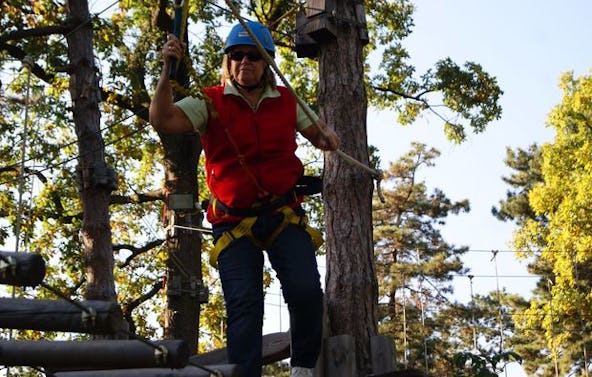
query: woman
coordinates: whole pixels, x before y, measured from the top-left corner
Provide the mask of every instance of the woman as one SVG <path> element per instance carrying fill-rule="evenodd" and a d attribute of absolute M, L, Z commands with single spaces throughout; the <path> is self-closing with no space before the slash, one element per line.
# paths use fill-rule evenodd
<path fill-rule="evenodd" d="M 337 150 L 339 142 L 337 135 L 320 120 L 310 121 L 288 89 L 276 85 L 273 73 L 248 33 L 241 24 L 236 24 L 229 33 L 224 51 L 221 85 L 204 88 L 205 99 L 188 97 L 176 103 L 172 101 L 172 89 L 168 76 L 171 59 L 183 59 L 183 46 L 176 37 L 169 35 L 162 51 L 164 59 L 163 69 L 150 106 L 150 122 L 159 133 L 180 133 L 198 131 L 206 158 L 207 183 L 213 198 L 207 210 L 207 218 L 213 228 L 215 248 L 210 261 L 218 266 L 227 310 L 227 346 L 229 362 L 238 365 L 242 377 L 261 377 L 261 346 L 263 315 L 263 250 L 265 250 L 282 286 L 282 291 L 290 313 L 292 352 L 291 356 L 292 376 L 311 376 L 320 350 L 322 331 L 322 292 L 315 254 L 319 241 L 316 231 L 308 226 L 301 204 L 302 198 L 294 189 L 303 172 L 303 165 L 296 155 L 296 131 L 300 133 L 315 146 L 323 150 Z M 248 22 L 248 26 L 270 56 L 275 56 L 275 46 L 269 30 L 258 22 Z"/>

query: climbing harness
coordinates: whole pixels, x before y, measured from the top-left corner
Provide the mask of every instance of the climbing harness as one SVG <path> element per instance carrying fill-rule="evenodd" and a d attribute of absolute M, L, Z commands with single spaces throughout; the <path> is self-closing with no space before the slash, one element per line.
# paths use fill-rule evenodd
<path fill-rule="evenodd" d="M 258 239 L 253 235 L 252 228 L 259 216 L 252 216 L 243 218 L 236 226 L 222 234 L 215 244 L 213 249 L 210 252 L 210 264 L 217 269 L 217 260 L 220 253 L 234 241 L 245 237 L 257 246 L 263 249 L 268 249 L 279 235 L 287 226 L 291 224 L 303 227 L 311 237 L 315 250 L 319 248 L 323 243 L 323 239 L 321 233 L 316 229 L 309 225 L 307 216 L 296 214 L 293 208 L 288 205 L 285 205 L 276 210 L 283 215 L 283 220 L 277 227 L 272 234 L 267 240 L 262 241 Z"/>
<path fill-rule="evenodd" d="M 316 251 L 323 243 L 322 233 L 309 225 L 307 216 L 297 214 L 291 206 L 298 202 L 298 198 L 303 195 L 312 195 L 320 193 L 322 188 L 322 182 L 320 178 L 311 176 L 301 176 L 297 182 L 294 188 L 283 195 L 270 197 L 269 200 L 257 202 L 251 208 L 231 208 L 215 198 L 210 202 L 206 200 L 201 204 L 202 208 L 206 208 L 211 204 L 215 215 L 219 214 L 242 218 L 236 226 L 225 232 L 215 243 L 214 247 L 210 252 L 210 263 L 213 267 L 217 267 L 217 259 L 222 250 L 235 240 L 246 237 L 257 246 L 263 249 L 267 249 L 284 229 L 290 224 L 301 226 L 310 235 Z M 283 220 L 269 238 L 263 242 L 253 236 L 252 228 L 260 215 L 279 213 L 283 214 Z"/>
<path fill-rule="evenodd" d="M 289 82 L 281 72 L 273 59 L 261 43 L 244 18 L 240 14 L 237 8 L 231 0 L 225 0 L 226 3 L 235 17 L 243 27 L 246 32 L 248 33 L 255 44 L 255 46 L 269 65 L 281 80 L 285 86 L 295 97 L 299 105 L 305 113 L 308 118 L 316 125 L 316 120 L 314 115 L 301 98 L 295 95 L 295 91 Z M 378 169 L 373 169 L 343 152 L 338 149 L 334 151 L 334 152 L 347 161 L 356 166 L 357 166 L 370 173 L 376 181 L 377 194 L 383 204 L 385 201 L 380 188 L 380 182 L 383 177 L 383 172 Z M 325 132 L 322 128 L 318 127 L 319 131 L 326 136 Z"/>

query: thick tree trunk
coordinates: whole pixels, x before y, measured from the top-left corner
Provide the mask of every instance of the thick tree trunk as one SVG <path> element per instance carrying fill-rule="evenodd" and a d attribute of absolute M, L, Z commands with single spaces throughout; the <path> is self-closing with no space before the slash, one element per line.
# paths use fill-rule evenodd
<path fill-rule="evenodd" d="M 109 207 L 109 197 L 115 183 L 114 172 L 106 166 L 104 158 L 104 145 L 100 129 L 100 114 L 98 104 L 100 97 L 99 87 L 94 62 L 92 27 L 87 0 L 68 1 L 69 20 L 75 27 L 74 31 L 67 35 L 68 51 L 70 62 L 70 92 L 73 104 L 73 118 L 78 139 L 79 155 L 78 168 L 83 217 L 81 236 L 85 255 L 87 282 L 86 299 L 116 301 L 113 273 L 113 259 Z"/>
<path fill-rule="evenodd" d="M 165 247 L 168 253 L 166 279 L 167 303 L 164 316 L 164 331 L 166 339 L 183 339 L 188 346 L 191 354 L 196 354 L 199 336 L 200 302 L 207 302 L 206 290 L 203 286 L 201 264 L 201 235 L 198 231 L 188 229 L 202 226 L 202 215 L 195 205 L 198 197 L 197 170 L 198 161 L 201 150 L 201 143 L 197 133 L 189 134 L 159 134 L 164 150 L 165 187 L 168 204 L 172 195 L 181 194 L 186 199 L 192 197 L 191 208 L 174 209 L 166 205 L 163 220 L 164 226 L 168 228 Z M 173 22 L 165 11 L 164 1 L 160 3 L 158 27 L 170 33 L 173 29 Z M 189 87 L 189 76 L 184 61 L 181 61 L 176 71 L 175 80 L 183 87 Z M 184 32 L 184 41 L 189 47 L 188 33 Z M 180 93 L 174 93 L 176 101 L 181 99 Z M 181 226 L 176 229 L 173 225 Z"/>
<path fill-rule="evenodd" d="M 168 252 L 166 285 L 167 293 L 167 305 L 164 318 L 165 339 L 183 339 L 187 344 L 191 354 L 197 353 L 199 330 L 200 308 L 200 300 L 205 292 L 202 285 L 201 256 L 201 236 L 199 232 L 187 228 L 202 226 L 202 214 L 194 207 L 174 210 L 166 207 L 164 222 L 169 228 L 167 233 L 166 246 Z M 197 174 L 197 165 L 201 147 L 197 134 L 183 134 L 179 135 L 161 135 L 165 156 L 164 164 L 165 168 L 167 196 L 170 200 L 170 195 L 183 194 L 191 196 L 194 204 L 198 197 Z M 172 223 L 183 228 L 171 228 Z"/>
<path fill-rule="evenodd" d="M 353 165 L 342 159 L 335 153 L 328 153 L 325 157 L 324 190 L 327 248 L 326 300 L 330 325 L 330 336 L 346 334 L 354 336 L 356 340 L 357 363 L 360 375 L 367 375 L 371 369 L 370 338 L 377 334 L 377 282 L 374 262 L 372 232 L 372 198 L 373 184 L 371 174 L 360 167 Z M 321 114 L 341 138 L 340 150 L 368 166 L 369 161 L 366 126 L 367 99 L 364 85 L 363 60 L 363 46 L 358 36 L 358 30 L 353 26 L 356 18 L 354 1 L 335 0 L 337 38 L 320 46 L 320 83 L 319 102 Z M 338 20 L 353 20 L 351 24 Z"/>

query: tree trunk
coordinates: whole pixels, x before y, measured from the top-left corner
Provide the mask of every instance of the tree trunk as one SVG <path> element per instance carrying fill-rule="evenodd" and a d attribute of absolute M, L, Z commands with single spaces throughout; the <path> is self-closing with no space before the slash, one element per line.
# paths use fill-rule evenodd
<path fill-rule="evenodd" d="M 187 344 L 191 354 L 197 353 L 199 331 L 200 301 L 205 301 L 202 279 L 201 262 L 201 236 L 199 232 L 185 228 L 197 227 L 202 225 L 202 215 L 194 206 L 198 196 L 197 175 L 197 165 L 201 147 L 197 134 L 182 134 L 180 135 L 161 135 L 165 156 L 164 162 L 166 178 L 165 188 L 170 202 L 171 195 L 182 194 L 192 198 L 192 208 L 182 209 L 173 209 L 165 207 L 164 225 L 170 227 L 167 232 L 166 247 L 168 253 L 166 286 L 167 290 L 167 307 L 165 311 L 165 339 L 183 339 Z M 172 223 L 184 228 L 170 228 Z"/>
<path fill-rule="evenodd" d="M 370 339 L 377 334 L 377 283 L 373 251 L 372 226 L 372 201 L 373 181 L 369 172 L 342 159 L 334 152 L 325 155 L 324 184 L 325 214 L 327 237 L 326 301 L 329 321 L 329 336 L 346 334 L 354 336 L 356 344 L 358 375 L 365 375 L 371 372 Z M 367 99 L 364 85 L 363 58 L 363 45 L 358 36 L 358 29 L 354 26 L 356 18 L 354 1 L 335 0 L 336 18 L 336 38 L 320 45 L 319 67 L 320 77 L 319 102 L 322 116 L 341 138 L 340 150 L 364 164 L 369 165 L 366 125 Z M 339 20 L 353 20 L 348 23 Z"/>
<path fill-rule="evenodd" d="M 79 155 L 78 168 L 80 191 L 83 214 L 81 237 L 85 255 L 87 288 L 86 299 L 93 300 L 116 301 L 113 273 L 113 260 L 109 206 L 109 196 L 116 182 L 113 170 L 106 166 L 104 158 L 104 145 L 100 129 L 100 114 L 98 104 L 100 97 L 99 87 L 94 62 L 92 25 L 87 0 L 68 1 L 69 21 L 76 28 L 67 35 L 68 51 L 70 62 L 70 90 L 73 106 L 73 117 L 78 140 Z"/>

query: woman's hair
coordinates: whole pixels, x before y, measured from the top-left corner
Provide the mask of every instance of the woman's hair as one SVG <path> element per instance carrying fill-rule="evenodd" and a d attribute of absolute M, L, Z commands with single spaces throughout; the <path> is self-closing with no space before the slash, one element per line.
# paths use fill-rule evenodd
<path fill-rule="evenodd" d="M 223 59 L 222 66 L 221 83 L 224 84 L 228 80 L 235 81 L 230 71 L 230 60 L 228 54 L 224 54 Z M 262 86 L 269 85 L 273 89 L 275 89 L 277 85 L 276 79 L 274 73 L 270 68 L 269 63 L 263 72 L 263 76 L 260 83 L 264 85 Z"/>

